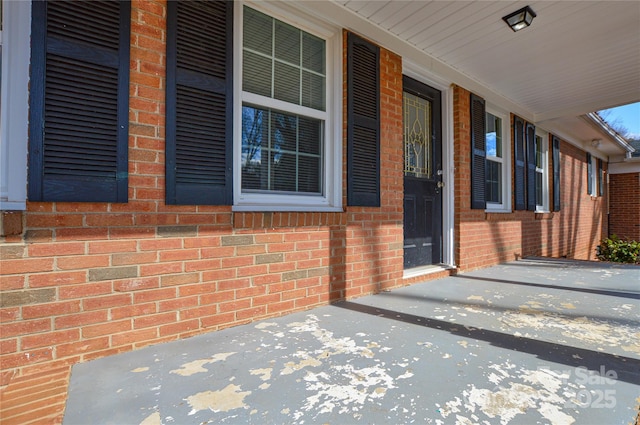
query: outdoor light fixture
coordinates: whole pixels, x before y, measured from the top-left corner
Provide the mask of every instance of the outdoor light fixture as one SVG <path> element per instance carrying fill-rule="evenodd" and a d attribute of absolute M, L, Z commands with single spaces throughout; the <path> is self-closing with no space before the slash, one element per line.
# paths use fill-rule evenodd
<path fill-rule="evenodd" d="M 528 6 L 527 6 L 501 18 L 509 25 L 509 26 L 514 32 L 518 31 L 526 27 L 530 26 L 533 18 L 537 16 L 535 12 Z"/>

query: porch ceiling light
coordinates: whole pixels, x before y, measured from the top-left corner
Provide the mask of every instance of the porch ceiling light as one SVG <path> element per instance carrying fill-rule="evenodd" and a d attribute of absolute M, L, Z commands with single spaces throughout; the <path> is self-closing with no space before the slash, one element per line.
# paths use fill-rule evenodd
<path fill-rule="evenodd" d="M 525 7 L 514 12 L 502 18 L 509 26 L 514 32 L 518 31 L 529 26 L 534 18 L 538 15 L 528 6 Z"/>

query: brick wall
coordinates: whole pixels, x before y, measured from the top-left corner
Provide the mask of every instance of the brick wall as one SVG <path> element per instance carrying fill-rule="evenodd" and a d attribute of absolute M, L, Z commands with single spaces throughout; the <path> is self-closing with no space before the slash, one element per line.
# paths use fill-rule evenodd
<path fill-rule="evenodd" d="M 299 311 L 412 283 L 426 278 L 403 279 L 402 58 L 382 48 L 381 54 L 381 208 L 346 207 L 343 213 L 233 213 L 229 207 L 164 205 L 164 178 L 166 1 L 132 1 L 129 163 L 129 202 L 125 204 L 89 203 L 28 203 L 26 212 L 2 212 L 3 239 L 0 245 L 0 350 L 1 415 L 3 423 L 59 422 L 64 408 L 70 366 L 76 363 L 278 315 Z M 522 255 L 565 255 L 575 258 L 591 258 L 604 224 L 599 221 L 603 200 L 586 195 L 586 169 L 583 152 L 566 143 L 562 144 L 563 210 L 557 213 L 541 215 L 525 212 L 497 215 L 469 209 L 469 93 L 462 88 L 454 89 L 456 190 L 455 229 L 456 256 L 462 270 L 484 267 Z M 569 195 L 572 189 L 584 194 L 574 201 Z M 428 275 L 433 279 L 449 273 Z"/>
<path fill-rule="evenodd" d="M 381 176 L 381 208 L 346 208 L 343 213 L 233 213 L 229 207 L 195 206 L 168 206 L 164 204 L 165 65 L 166 11 L 164 1 L 133 1 L 132 10 L 129 161 L 129 202 L 124 204 L 90 203 L 28 203 L 26 212 L 2 213 L 3 240 L 0 245 L 2 298 L 0 304 L 2 423 L 58 422 L 63 411 L 70 365 L 154 344 L 310 308 L 403 285 L 402 237 L 402 66 L 400 56 L 381 50 L 381 150 L 384 158 Z"/>
<path fill-rule="evenodd" d="M 609 174 L 610 197 L 609 204 L 609 235 L 617 235 L 619 238 L 640 241 L 640 173 L 626 173 L 624 174 Z"/>
<path fill-rule="evenodd" d="M 527 256 L 548 256 L 595 260 L 595 249 L 606 231 L 606 189 L 604 197 L 592 197 L 587 194 L 587 184 L 586 153 L 570 144 L 562 141 L 560 154 L 561 168 L 561 210 L 545 214 L 528 211 L 515 211 L 511 213 L 490 213 L 470 208 L 471 175 L 470 170 L 470 92 L 454 85 L 454 151 L 455 173 L 455 248 L 458 265 L 461 271 L 477 269 Z M 552 176 L 551 154 L 548 174 Z"/>

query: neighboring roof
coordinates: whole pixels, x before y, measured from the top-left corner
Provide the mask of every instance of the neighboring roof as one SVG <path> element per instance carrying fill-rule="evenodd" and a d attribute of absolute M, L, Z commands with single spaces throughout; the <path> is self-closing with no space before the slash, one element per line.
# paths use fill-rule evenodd
<path fill-rule="evenodd" d="M 630 140 L 629 142 L 631 145 L 636 150 L 632 154 L 633 157 L 640 157 L 640 140 Z"/>

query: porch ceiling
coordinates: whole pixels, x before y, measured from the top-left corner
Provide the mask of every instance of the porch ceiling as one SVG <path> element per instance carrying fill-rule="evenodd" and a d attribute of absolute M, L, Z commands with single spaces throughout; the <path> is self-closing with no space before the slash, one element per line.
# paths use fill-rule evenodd
<path fill-rule="evenodd" d="M 336 0 L 340 4 L 385 30 L 530 112 L 537 122 L 577 116 L 598 110 L 634 102 L 640 101 L 640 1 L 462 1 Z M 538 14 L 530 27 L 514 34 L 500 18 L 528 4 Z"/>

